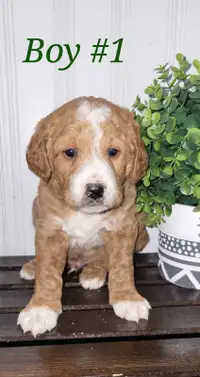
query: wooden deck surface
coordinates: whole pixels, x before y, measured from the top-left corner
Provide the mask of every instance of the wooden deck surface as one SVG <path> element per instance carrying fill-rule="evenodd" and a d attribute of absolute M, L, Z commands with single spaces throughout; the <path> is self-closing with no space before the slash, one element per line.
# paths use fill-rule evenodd
<path fill-rule="evenodd" d="M 5 258 L 0 258 L 0 377 L 51 377 L 96 376 L 100 377 L 161 376 L 185 376 L 191 377 L 200 376 L 200 291 L 190 290 L 180 288 L 168 283 L 160 277 L 157 267 L 157 256 L 137 254 L 136 259 L 136 284 L 140 293 L 148 299 L 153 308 L 148 322 L 142 321 L 138 324 L 117 318 L 108 303 L 108 291 L 106 286 L 98 291 L 86 291 L 80 287 L 76 276 L 64 276 L 63 301 L 63 313 L 59 318 L 57 327 L 52 331 L 34 339 L 29 333 L 23 334 L 20 328 L 16 325 L 18 313 L 27 303 L 33 293 L 33 282 L 20 280 L 19 271 L 24 261 L 30 259 L 21 257 Z"/>

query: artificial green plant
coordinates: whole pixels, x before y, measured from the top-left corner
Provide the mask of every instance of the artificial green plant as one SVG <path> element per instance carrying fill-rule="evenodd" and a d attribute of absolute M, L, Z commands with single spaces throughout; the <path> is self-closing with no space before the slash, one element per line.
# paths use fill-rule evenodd
<path fill-rule="evenodd" d="M 163 221 L 165 216 L 170 216 L 173 204 L 178 203 L 195 206 L 196 210 L 199 210 L 200 198 L 200 61 L 196 59 L 190 64 L 186 58 L 180 53 L 176 54 L 177 66 L 161 65 L 156 68 L 157 75 L 152 84 L 145 89 L 147 99 L 143 103 L 138 96 L 133 106 L 137 121 L 141 127 L 142 138 L 145 144 L 149 157 L 149 166 L 145 176 L 139 183 L 137 189 L 137 211 L 147 213 L 146 224 L 151 227 L 156 226 Z M 195 69 L 195 73 L 190 72 Z"/>

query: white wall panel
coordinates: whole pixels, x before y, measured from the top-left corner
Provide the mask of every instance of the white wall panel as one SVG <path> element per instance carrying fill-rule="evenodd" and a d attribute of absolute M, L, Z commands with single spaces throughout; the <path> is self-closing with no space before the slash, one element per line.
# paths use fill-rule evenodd
<path fill-rule="evenodd" d="M 200 11 L 200 0 L 194 0 L 41 0 L 0 0 L 0 44 L 1 48 L 0 61 L 0 255 L 10 255 L 29 254 L 34 252 L 33 230 L 31 222 L 31 204 L 37 190 L 38 179 L 27 168 L 25 157 L 25 150 L 36 123 L 39 119 L 64 102 L 80 95 L 102 96 L 122 105 L 131 107 L 137 94 L 143 95 L 143 90 L 152 81 L 154 67 L 167 61 L 174 62 L 176 52 L 183 52 L 190 59 L 199 57 L 198 35 L 200 34 L 200 24 L 198 18 Z M 80 53 L 72 67 L 65 71 L 57 70 L 67 63 L 67 54 L 61 61 L 54 64 L 48 63 L 46 59 L 34 64 L 22 63 L 26 55 L 28 43 L 26 38 L 40 38 L 44 40 L 46 49 L 52 43 L 69 43 L 74 54 L 77 42 L 81 45 Z M 98 38 L 108 38 L 109 47 L 107 51 L 108 56 L 102 59 L 102 63 L 92 63 L 92 45 L 97 43 Z M 121 56 L 123 63 L 110 63 L 116 52 L 116 47 L 112 43 L 120 38 L 124 38 Z M 153 231 L 152 240 L 146 251 L 155 251 L 156 231 Z"/>
<path fill-rule="evenodd" d="M 22 182 L 22 166 L 21 155 L 19 118 L 18 105 L 17 86 L 15 45 L 14 36 L 14 25 L 12 5 L 11 2 L 2 1 L 1 5 L 0 20 L 0 44 L 1 48 L 0 71 L 0 183 L 1 187 L 0 206 L 1 213 L 0 214 L 1 219 L 0 224 L 0 254 L 17 253 L 21 250 L 23 250 L 24 240 L 23 224 L 24 220 L 23 211 Z"/>

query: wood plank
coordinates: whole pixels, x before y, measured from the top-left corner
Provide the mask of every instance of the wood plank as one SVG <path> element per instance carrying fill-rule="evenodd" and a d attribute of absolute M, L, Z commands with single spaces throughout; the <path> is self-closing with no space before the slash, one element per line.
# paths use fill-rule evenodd
<path fill-rule="evenodd" d="M 3 256 L 5 257 L 0 257 L 0 270 L 18 270 L 21 268 L 23 264 L 29 261 L 34 257 L 32 256 L 15 256 L 9 257 Z M 142 253 L 137 253 L 135 256 L 135 261 L 137 266 L 140 267 L 151 267 L 149 266 L 155 267 L 157 266 L 158 258 L 157 253 L 153 253 L 145 254 L 141 252 Z"/>
<path fill-rule="evenodd" d="M 157 267 L 158 263 L 158 256 L 157 252 L 153 253 L 147 253 L 139 252 L 135 254 L 135 260 L 136 266 L 141 267 Z"/>
<path fill-rule="evenodd" d="M 150 303 L 152 307 L 169 306 L 185 306 L 200 305 L 200 291 L 181 288 L 171 284 L 171 285 L 158 286 L 150 285 L 142 285 L 139 287 L 139 291 Z M 81 286 L 76 288 L 64 288 L 62 300 L 63 304 L 63 311 L 74 310 L 104 309 L 109 308 L 108 299 L 108 291 L 107 287 L 102 288 L 99 290 L 94 291 L 84 290 Z M 0 313 L 11 312 L 19 312 L 28 303 L 34 291 L 30 289 L 25 289 L 21 290 L 0 290 Z"/>
<path fill-rule="evenodd" d="M 28 289 L 33 288 L 34 282 L 20 279 L 19 272 L 18 270 L 10 270 L 8 271 L 0 271 L 0 289 Z M 164 285 L 169 283 L 161 277 L 163 276 L 160 275 L 157 267 L 137 267 L 135 271 L 136 280 L 138 285 L 145 284 L 159 284 Z M 76 275 L 64 275 L 65 286 L 70 287 L 75 287 L 80 286 L 78 279 L 78 274 Z"/>
<path fill-rule="evenodd" d="M 195 377 L 200 376 L 200 338 L 192 338 L 190 339 L 153 340 L 149 341 L 145 340 L 139 342 L 135 341 L 113 342 L 94 343 L 86 344 L 67 344 L 47 346 L 23 347 L 11 347 L 1 349 L 0 356 L 0 377 L 36 377 L 40 376 L 45 377 L 58 377 L 62 376 L 79 377 L 84 377 L 88 376 L 93 377 L 145 377 L 150 376 L 171 377 Z"/>
<path fill-rule="evenodd" d="M 0 270 L 11 270 L 20 269 L 24 263 L 25 263 L 31 260 L 34 257 L 28 256 L 2 256 L 4 257 L 0 257 Z"/>
<path fill-rule="evenodd" d="M 76 311 L 72 311 L 64 312 L 60 315 L 57 327 L 50 332 L 37 337 L 37 340 L 58 340 L 103 338 L 134 337 L 147 337 L 158 336 L 160 337 L 172 335 L 185 336 L 189 334 L 200 334 L 200 306 L 183 306 L 181 307 L 168 307 L 154 308 L 150 313 L 150 317 L 148 322 L 142 319 L 138 325 L 134 322 L 128 322 L 117 317 L 111 309 Z M 30 340 L 34 343 L 34 340 L 30 333 L 23 334 L 21 328 L 16 325 L 18 313 L 7 313 L 5 314 L 0 314 L 0 342 L 14 342 Z"/>

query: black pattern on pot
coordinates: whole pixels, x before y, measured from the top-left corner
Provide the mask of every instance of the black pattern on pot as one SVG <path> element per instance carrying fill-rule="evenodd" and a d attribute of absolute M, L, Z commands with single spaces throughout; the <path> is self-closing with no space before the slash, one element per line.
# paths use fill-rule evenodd
<path fill-rule="evenodd" d="M 159 232 L 159 246 L 163 247 L 166 250 L 173 253 L 190 257 L 200 258 L 200 242 L 194 242 L 181 239 L 170 236 L 160 231 Z"/>
<path fill-rule="evenodd" d="M 182 287 L 195 289 L 200 290 L 200 242 L 190 241 L 170 236 L 160 231 L 159 232 L 159 246 L 158 251 L 159 259 L 158 266 L 162 276 L 167 280 L 174 284 Z"/>

